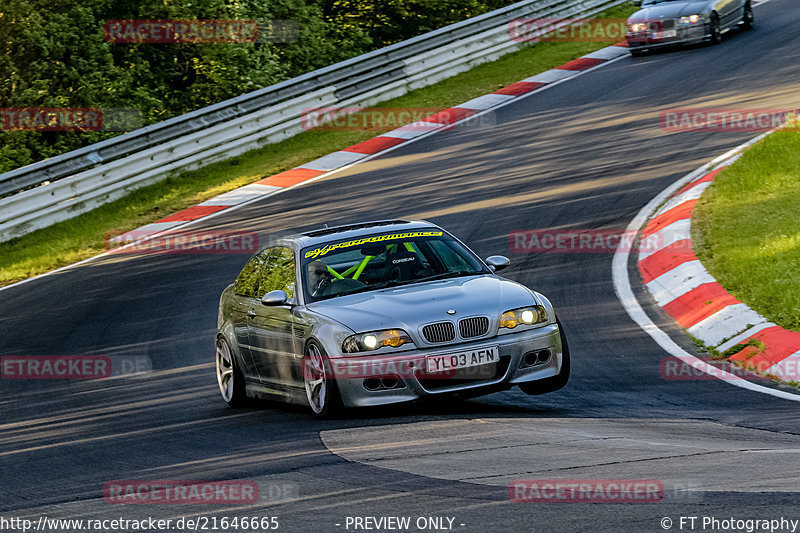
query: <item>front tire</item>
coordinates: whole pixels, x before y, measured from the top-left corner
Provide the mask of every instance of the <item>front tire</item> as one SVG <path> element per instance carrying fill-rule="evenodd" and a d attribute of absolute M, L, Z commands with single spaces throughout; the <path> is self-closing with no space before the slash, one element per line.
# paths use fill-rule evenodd
<path fill-rule="evenodd" d="M 235 358 L 226 340 L 220 336 L 216 342 L 216 372 L 219 389 L 224 401 L 232 408 L 239 407 L 245 404 L 247 399 L 246 395 L 244 378 L 239 368 Z"/>
<path fill-rule="evenodd" d="M 557 318 L 562 347 L 562 364 L 559 373 L 555 376 L 546 379 L 520 384 L 519 387 L 525 394 L 533 396 L 545 394 L 556 391 L 562 388 L 567 384 L 570 374 L 570 354 L 567 339 L 563 327 Z"/>
<path fill-rule="evenodd" d="M 754 18 L 752 6 L 749 2 L 745 5 L 745 9 L 743 19 L 743 28 L 746 30 L 752 30 L 754 27 Z"/>
<path fill-rule="evenodd" d="M 314 416 L 321 418 L 328 418 L 340 410 L 341 402 L 337 384 L 329 376 L 326 352 L 316 341 L 310 341 L 306 348 L 303 363 L 303 376 L 307 399 Z"/>
<path fill-rule="evenodd" d="M 710 22 L 711 26 L 710 31 L 712 44 L 719 44 L 722 40 L 722 36 L 720 23 L 718 15 L 716 13 L 712 13 Z"/>

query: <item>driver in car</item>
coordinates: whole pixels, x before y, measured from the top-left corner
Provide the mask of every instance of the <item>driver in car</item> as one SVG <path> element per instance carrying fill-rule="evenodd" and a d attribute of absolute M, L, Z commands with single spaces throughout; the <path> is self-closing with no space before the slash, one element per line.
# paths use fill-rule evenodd
<path fill-rule="evenodd" d="M 328 270 L 327 264 L 323 261 L 318 259 L 311 262 L 307 265 L 308 283 L 312 296 L 317 297 L 321 296 L 331 281 L 331 276 Z"/>

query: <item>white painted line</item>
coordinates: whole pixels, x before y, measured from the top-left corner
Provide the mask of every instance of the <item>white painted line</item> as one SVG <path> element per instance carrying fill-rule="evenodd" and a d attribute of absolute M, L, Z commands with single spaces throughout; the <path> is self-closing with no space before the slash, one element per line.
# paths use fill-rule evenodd
<path fill-rule="evenodd" d="M 302 165 L 303 168 L 321 171 L 329 171 L 349 165 L 365 157 L 365 154 L 346 151 L 339 151 L 324 156 L 310 162 Z"/>
<path fill-rule="evenodd" d="M 716 281 L 704 268 L 699 260 L 684 262 L 675 268 L 648 282 L 646 286 L 653 296 L 659 306 L 662 307 L 703 284 Z"/>
<path fill-rule="evenodd" d="M 711 182 L 705 182 L 694 186 L 690 189 L 674 197 L 658 210 L 654 216 L 658 216 L 688 201 L 694 200 L 698 200 L 709 186 L 711 185 Z"/>
<path fill-rule="evenodd" d="M 685 218 L 674 222 L 649 235 L 641 241 L 638 261 L 641 261 L 653 254 L 681 240 L 686 240 L 690 239 L 691 219 Z"/>
<path fill-rule="evenodd" d="M 689 333 L 709 346 L 716 346 L 726 339 L 746 329 L 749 325 L 766 323 L 766 319 L 755 311 L 749 308 L 746 304 L 741 303 L 728 306 L 687 329 Z"/>
<path fill-rule="evenodd" d="M 737 387 L 800 403 L 800 395 L 765 387 L 751 382 L 741 377 L 722 370 L 690 354 L 672 340 L 669 335 L 658 327 L 643 310 L 632 290 L 628 269 L 630 251 L 623 247 L 618 247 L 612 259 L 612 279 L 617 297 L 630 317 L 670 355 L 711 376 Z M 683 186 L 701 175 L 714 165 L 764 138 L 770 132 L 766 132 L 745 144 L 735 148 L 673 183 L 655 197 L 637 213 L 628 226 L 626 231 L 633 233 L 638 232 L 646 222 L 650 214 L 660 205 Z"/>
<path fill-rule="evenodd" d="M 487 94 L 468 101 L 462 104 L 453 107 L 477 110 L 485 110 L 516 98 L 514 95 L 491 94 Z"/>
<path fill-rule="evenodd" d="M 800 381 L 800 351 L 799 351 L 768 368 L 765 373 L 774 375 L 785 381 Z"/>
<path fill-rule="evenodd" d="M 578 74 L 585 71 L 554 69 L 552 69 L 523 80 L 522 81 L 528 82 L 547 83 L 551 83 L 573 77 Z"/>
<path fill-rule="evenodd" d="M 280 187 L 258 184 L 251 184 L 222 194 L 196 205 L 203 206 L 232 206 L 249 200 L 252 198 L 265 195 L 280 189 Z"/>
<path fill-rule="evenodd" d="M 744 154 L 740 153 L 739 153 L 725 161 L 724 161 L 712 169 L 714 170 L 732 165 L 735 162 Z"/>
<path fill-rule="evenodd" d="M 610 46 L 583 56 L 585 58 L 599 59 L 608 60 L 616 58 L 620 56 L 626 55 L 629 53 L 627 47 Z"/>
<path fill-rule="evenodd" d="M 754 323 L 754 325 L 741 333 L 732 337 L 727 341 L 717 347 L 717 350 L 722 353 L 726 351 L 752 336 L 765 329 L 776 326 L 775 323 L 759 321 L 760 323 Z"/>
<path fill-rule="evenodd" d="M 412 139 L 439 129 L 443 127 L 444 125 L 440 123 L 436 123 L 420 121 L 396 129 L 386 133 L 381 134 L 381 136 L 408 139 Z"/>

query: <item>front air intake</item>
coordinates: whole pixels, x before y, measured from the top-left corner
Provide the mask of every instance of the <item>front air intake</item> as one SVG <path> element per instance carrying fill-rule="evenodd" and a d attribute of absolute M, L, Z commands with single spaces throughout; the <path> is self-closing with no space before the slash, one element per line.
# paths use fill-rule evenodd
<path fill-rule="evenodd" d="M 427 342 L 432 343 L 439 343 L 452 341 L 455 337 L 455 328 L 452 322 L 438 322 L 440 323 L 429 324 L 423 327 L 422 330 L 423 335 Z"/>
<path fill-rule="evenodd" d="M 488 332 L 489 324 L 489 319 L 486 317 L 473 317 L 462 319 L 459 323 L 459 332 L 461 337 L 465 339 L 470 338 L 483 336 Z"/>

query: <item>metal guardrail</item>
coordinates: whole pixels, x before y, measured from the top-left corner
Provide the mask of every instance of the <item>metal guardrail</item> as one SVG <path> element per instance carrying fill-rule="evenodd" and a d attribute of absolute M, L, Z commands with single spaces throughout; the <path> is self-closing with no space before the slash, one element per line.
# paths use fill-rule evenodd
<path fill-rule="evenodd" d="M 526 0 L 306 74 L 277 84 L 0 175 L 0 242 L 72 217 L 120 197 L 136 189 L 183 171 L 203 166 L 291 136 L 301 131 L 300 117 L 306 109 L 315 107 L 369 105 L 439 81 L 521 47 L 508 35 L 508 21 L 524 17 L 565 17 L 588 16 L 625 0 Z"/>

